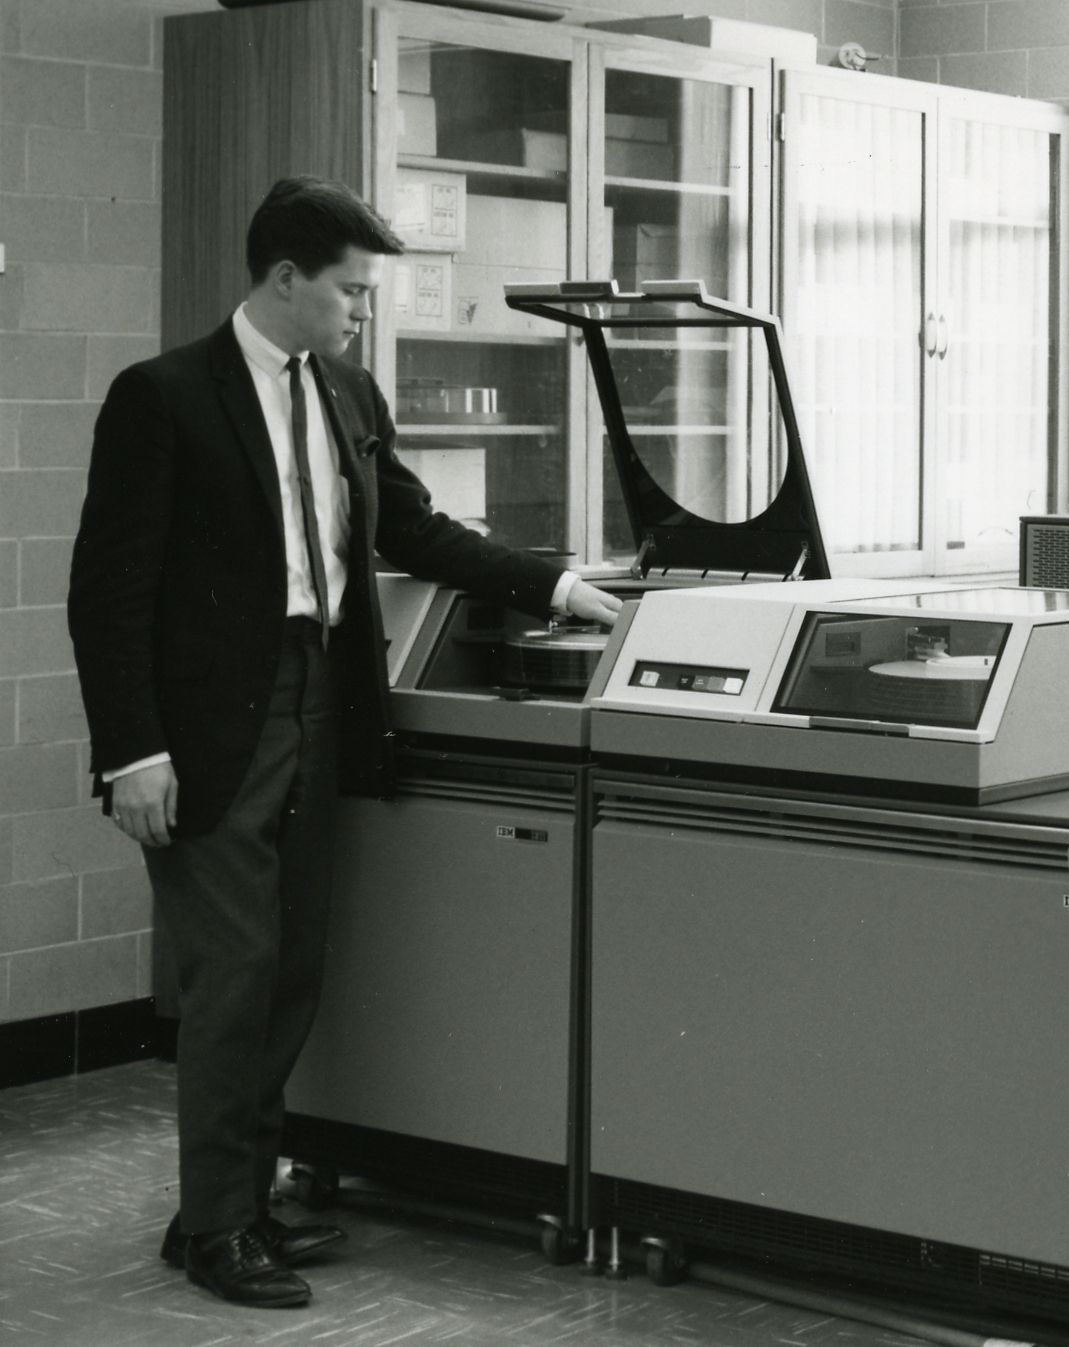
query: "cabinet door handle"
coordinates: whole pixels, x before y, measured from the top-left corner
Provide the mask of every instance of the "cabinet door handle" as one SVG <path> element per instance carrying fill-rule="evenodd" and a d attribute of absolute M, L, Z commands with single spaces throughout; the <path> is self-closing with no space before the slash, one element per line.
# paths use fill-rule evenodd
<path fill-rule="evenodd" d="M 940 335 L 936 353 L 941 360 L 946 357 L 949 344 L 949 327 L 947 319 L 944 315 L 940 315 L 938 322 L 938 326 Z"/>
<path fill-rule="evenodd" d="M 936 353 L 937 345 L 937 323 L 934 313 L 929 313 L 926 318 L 925 323 L 925 334 L 924 341 L 925 353 L 930 357 Z"/>

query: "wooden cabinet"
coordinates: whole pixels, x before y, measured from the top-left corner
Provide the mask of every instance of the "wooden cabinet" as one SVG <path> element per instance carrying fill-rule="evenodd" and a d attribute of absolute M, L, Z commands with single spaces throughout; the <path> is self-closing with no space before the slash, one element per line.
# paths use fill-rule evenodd
<path fill-rule="evenodd" d="M 321 0 L 166 19 L 164 65 L 162 340 L 164 349 L 204 336 L 237 306 L 246 293 L 245 232 L 252 213 L 273 182 L 282 176 L 303 172 L 341 178 L 360 190 L 368 180 L 371 118 L 367 68 L 370 57 L 370 12 L 361 0 Z"/>
<path fill-rule="evenodd" d="M 781 311 L 794 364 L 795 397 L 834 573 L 885 575 L 1016 569 L 1019 516 L 1058 509 L 1064 494 L 1065 243 L 1062 230 L 1068 114 L 1051 105 L 838 70 L 783 72 Z"/>
<path fill-rule="evenodd" d="M 505 543 L 573 554 L 580 562 L 633 553 L 604 449 L 600 412 L 582 347 L 560 329 L 507 308 L 504 283 L 617 274 L 626 282 L 699 272 L 729 298 L 768 307 L 771 198 L 767 130 L 772 82 L 767 62 L 743 56 L 724 58 L 676 43 L 406 3 L 365 4 L 360 0 L 307 1 L 168 19 L 165 26 L 164 345 L 191 340 L 222 320 L 244 295 L 244 228 L 258 201 L 276 178 L 305 171 L 345 180 L 369 199 L 405 239 L 410 252 L 389 264 L 373 321 L 352 356 L 371 368 L 395 410 L 399 453 L 426 481 L 440 506 Z M 635 348 L 634 358 L 650 367 L 673 356 Z"/>

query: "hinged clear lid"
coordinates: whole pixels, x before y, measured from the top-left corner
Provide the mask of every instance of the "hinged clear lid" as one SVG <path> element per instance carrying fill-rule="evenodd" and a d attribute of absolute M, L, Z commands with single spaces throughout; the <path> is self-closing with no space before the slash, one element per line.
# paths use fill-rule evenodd
<path fill-rule="evenodd" d="M 582 329 L 637 553 L 634 569 L 644 578 L 650 570 L 683 569 L 798 579 L 828 578 L 829 571 L 811 491 L 783 357 L 778 319 L 707 295 L 703 281 L 645 282 L 639 292 L 622 294 L 613 280 L 505 286 L 509 306 Z"/>

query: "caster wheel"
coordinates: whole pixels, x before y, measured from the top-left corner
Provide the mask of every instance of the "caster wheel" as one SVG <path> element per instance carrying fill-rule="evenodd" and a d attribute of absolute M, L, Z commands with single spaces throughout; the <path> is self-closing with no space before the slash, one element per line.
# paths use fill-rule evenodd
<path fill-rule="evenodd" d="M 561 1266 L 575 1262 L 580 1256 L 579 1243 L 558 1225 L 546 1224 L 542 1230 L 540 1240 L 542 1252 L 549 1263 L 556 1266 Z"/>
<path fill-rule="evenodd" d="M 647 1246 L 646 1259 L 646 1275 L 657 1286 L 671 1286 L 677 1284 L 685 1278 L 687 1269 L 685 1256 L 680 1249 L 657 1244 Z"/>
<path fill-rule="evenodd" d="M 339 1191 L 339 1178 L 337 1172 L 324 1167 L 294 1166 L 291 1170 L 291 1177 L 295 1185 L 295 1197 L 298 1202 L 309 1210 L 318 1211 L 336 1205 Z"/>

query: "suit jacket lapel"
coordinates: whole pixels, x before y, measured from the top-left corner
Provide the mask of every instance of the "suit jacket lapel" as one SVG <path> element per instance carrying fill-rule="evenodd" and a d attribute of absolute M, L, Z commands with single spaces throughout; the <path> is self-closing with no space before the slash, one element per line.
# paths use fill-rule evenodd
<path fill-rule="evenodd" d="M 218 382 L 220 397 L 234 428 L 238 440 L 248 457 L 262 488 L 284 546 L 284 528 L 277 466 L 260 403 L 247 364 L 235 337 L 231 320 L 227 321 L 211 335 L 209 349 L 212 374 Z"/>
<path fill-rule="evenodd" d="M 313 352 L 309 359 L 320 394 L 321 402 L 325 408 L 338 449 L 341 470 L 355 489 L 360 491 L 361 475 L 359 461 L 373 452 L 379 441 L 377 436 L 368 434 L 359 416 L 355 416 L 348 400 L 339 395 L 336 385 Z"/>

